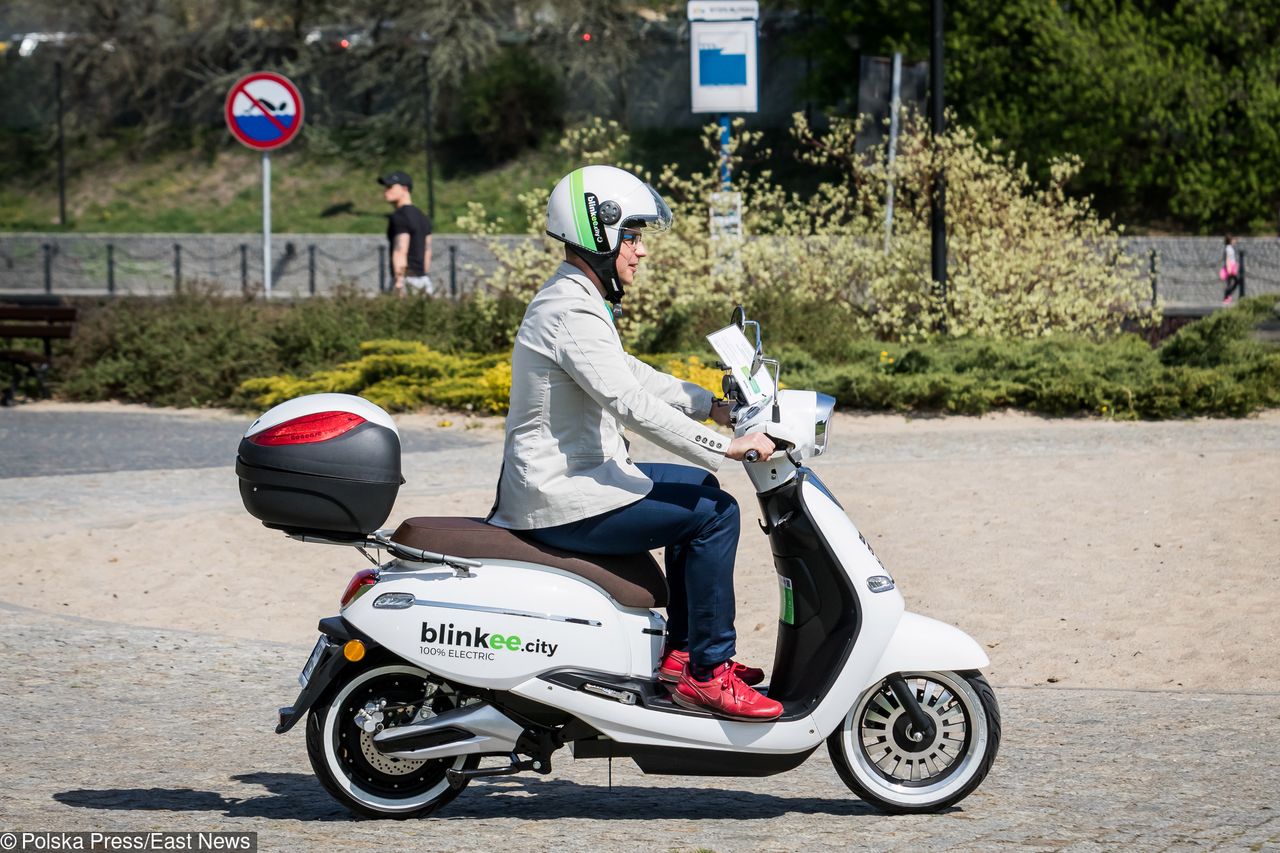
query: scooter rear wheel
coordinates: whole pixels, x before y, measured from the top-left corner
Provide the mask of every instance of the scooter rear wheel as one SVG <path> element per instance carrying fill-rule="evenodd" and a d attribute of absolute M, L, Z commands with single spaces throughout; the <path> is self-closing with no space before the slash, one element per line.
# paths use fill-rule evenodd
<path fill-rule="evenodd" d="M 984 780 L 997 754 L 1001 733 L 1000 713 L 992 688 L 978 672 L 914 672 L 901 674 L 933 724 L 934 732 L 920 739 L 912 730 L 910 720 L 886 681 L 866 691 L 827 740 L 830 756 L 842 780 L 860 798 L 885 812 L 898 814 L 940 811 L 967 797 Z"/>
<path fill-rule="evenodd" d="M 466 786 L 452 787 L 444 774 L 448 768 L 469 769 L 478 766 L 479 758 L 473 755 L 417 761 L 393 758 L 379 753 L 373 746 L 371 734 L 362 728 L 356 717 L 365 707 L 376 707 L 385 700 L 384 723 L 396 725 L 427 718 L 455 706 L 455 697 L 428 681 L 421 669 L 403 665 L 383 664 L 348 672 L 338 683 L 327 704 L 314 706 L 309 715 L 307 729 L 307 752 L 315 774 L 327 792 L 353 812 L 368 817 L 404 819 L 425 816 L 452 801 Z"/>

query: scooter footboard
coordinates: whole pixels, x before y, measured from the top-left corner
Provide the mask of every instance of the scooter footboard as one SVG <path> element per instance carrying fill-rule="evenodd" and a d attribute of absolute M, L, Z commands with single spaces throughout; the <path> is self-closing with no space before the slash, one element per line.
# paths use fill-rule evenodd
<path fill-rule="evenodd" d="M 911 671 L 954 671 L 977 670 L 990 665 L 989 657 L 978 643 L 958 628 L 943 622 L 911 612 L 904 612 L 880 659 L 870 674 L 863 689 L 871 687 L 890 674 Z"/>

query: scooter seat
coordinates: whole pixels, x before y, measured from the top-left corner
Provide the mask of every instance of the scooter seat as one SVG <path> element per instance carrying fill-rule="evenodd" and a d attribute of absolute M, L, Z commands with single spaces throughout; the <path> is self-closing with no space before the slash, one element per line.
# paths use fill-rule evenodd
<path fill-rule="evenodd" d="M 499 559 L 533 563 L 553 567 L 579 576 L 599 586 L 620 604 L 630 607 L 665 607 L 667 602 L 668 591 L 663 573 L 649 553 L 618 555 L 591 555 L 554 549 L 522 536 L 517 532 L 491 525 L 478 518 L 450 517 L 415 517 L 403 521 L 392 536 L 393 541 L 410 547 L 478 560 Z"/>

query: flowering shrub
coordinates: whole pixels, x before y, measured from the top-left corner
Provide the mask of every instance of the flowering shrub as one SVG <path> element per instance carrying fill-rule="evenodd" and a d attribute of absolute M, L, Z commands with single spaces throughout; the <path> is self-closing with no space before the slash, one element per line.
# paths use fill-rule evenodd
<path fill-rule="evenodd" d="M 616 163 L 654 183 L 676 213 L 673 230 L 650 240 L 652 251 L 626 301 L 627 314 L 619 328 L 629 344 L 650 349 L 690 344 L 696 336 L 719 324 L 733 303 L 760 304 L 841 323 L 850 334 L 869 334 L 885 340 L 920 341 L 940 334 L 1030 338 L 1070 332 L 1095 337 L 1117 332 L 1126 317 L 1152 323 L 1158 315 L 1143 301 L 1148 290 L 1133 259 L 1121 252 L 1118 231 L 1091 210 L 1088 199 L 1070 198 L 1064 188 L 1082 165 L 1072 157 L 1055 163 L 1048 186 L 1036 186 L 1012 156 L 981 145 L 973 131 L 956 125 L 936 142 L 917 118 L 907 117 L 891 171 L 881 148 L 855 152 L 858 122 L 833 117 L 826 132 L 816 131 L 797 113 L 792 130 L 801 162 L 834 176 L 805 198 L 778 187 L 768 170 L 751 171 L 747 162 L 769 154 L 760 148 L 761 135 L 738 126 L 730 150 L 732 189 L 742 194 L 745 240 L 713 236 L 707 202 L 721 189 L 718 128 L 706 128 L 707 167 L 688 175 L 666 165 L 656 176 L 619 159 L 629 140 L 616 123 L 597 122 L 567 133 L 561 146 L 582 163 Z M 526 212 L 525 232 L 539 239 L 510 242 L 496 236 L 507 224 L 488 220 L 478 204 L 458 223 L 464 230 L 489 236 L 499 264 L 486 281 L 493 290 L 527 300 L 562 256 L 562 245 L 542 234 L 548 189 L 521 196 Z M 939 298 L 930 279 L 930 208 L 938 169 L 945 171 L 950 266 L 946 299 Z M 886 247 L 884 224 L 888 181 L 896 188 L 893 234 Z"/>
<path fill-rule="evenodd" d="M 405 411 L 431 404 L 489 414 L 505 412 L 510 394 L 511 370 L 507 355 L 460 356 L 441 353 L 420 342 L 396 340 L 375 340 L 361 344 L 361 358 L 302 377 L 287 375 L 248 379 L 238 387 L 237 402 L 248 407 L 267 408 L 304 394 L 333 392 L 359 395 L 390 411 Z"/>

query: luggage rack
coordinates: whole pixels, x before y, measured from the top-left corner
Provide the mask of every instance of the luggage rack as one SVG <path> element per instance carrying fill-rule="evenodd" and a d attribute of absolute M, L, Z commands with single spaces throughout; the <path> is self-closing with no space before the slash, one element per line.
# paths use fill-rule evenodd
<path fill-rule="evenodd" d="M 354 547 L 375 565 L 382 565 L 366 549 L 384 550 L 401 559 L 417 563 L 427 563 L 452 567 L 457 577 L 472 577 L 471 569 L 482 567 L 482 563 L 474 560 L 420 549 L 394 542 L 391 529 L 381 529 L 368 536 L 344 538 L 301 531 L 285 531 L 289 538 L 306 543 L 336 545 Z M 387 566 L 383 569 L 394 571 L 394 566 Z"/>

